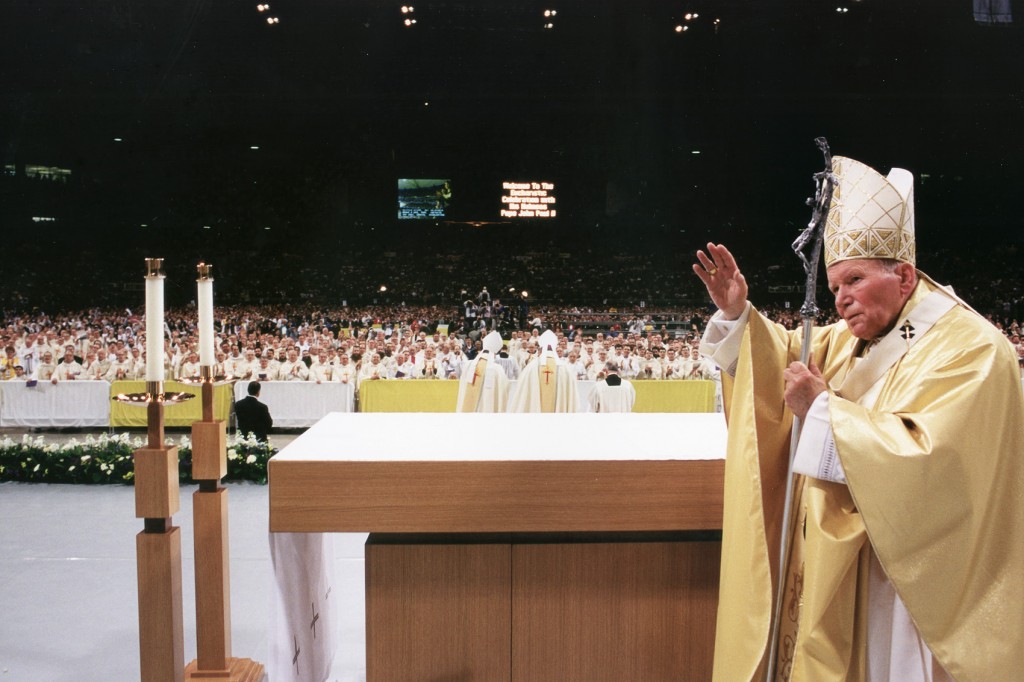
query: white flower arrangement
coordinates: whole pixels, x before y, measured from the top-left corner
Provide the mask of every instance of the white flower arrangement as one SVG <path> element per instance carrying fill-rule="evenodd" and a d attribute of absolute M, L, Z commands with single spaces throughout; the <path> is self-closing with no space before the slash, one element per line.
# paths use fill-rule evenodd
<path fill-rule="evenodd" d="M 47 442 L 42 435 L 33 438 L 26 433 L 19 441 L 6 436 L 0 440 L 0 481 L 67 483 L 110 483 L 115 481 L 132 485 L 134 479 L 134 451 L 145 446 L 142 436 L 121 433 L 112 435 L 86 436 L 82 439 L 73 438 L 64 443 Z M 224 480 L 244 480 L 265 484 L 267 476 L 267 462 L 274 450 L 252 437 L 244 438 L 236 435 L 228 439 L 227 448 L 228 473 Z M 191 482 L 192 441 L 188 436 L 179 436 L 176 441 L 168 437 L 165 441 L 168 446 L 178 445 L 180 481 L 187 483 Z"/>

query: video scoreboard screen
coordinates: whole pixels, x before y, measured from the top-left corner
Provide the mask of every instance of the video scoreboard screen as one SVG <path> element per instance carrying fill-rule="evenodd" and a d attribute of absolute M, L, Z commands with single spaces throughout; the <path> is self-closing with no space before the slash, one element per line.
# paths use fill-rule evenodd
<path fill-rule="evenodd" d="M 401 178 L 397 180 L 397 216 L 398 220 L 448 222 L 499 221 L 538 220 L 545 221 L 559 218 L 559 209 L 557 195 L 559 185 L 552 181 L 507 180 L 492 178 L 470 177 L 425 178 Z M 458 185 L 458 196 L 453 195 L 453 185 Z"/>
<path fill-rule="evenodd" d="M 555 184 L 551 182 L 519 182 L 505 181 L 502 185 L 500 216 L 504 218 L 552 218 L 557 217 L 557 212 L 555 190 Z"/>
<path fill-rule="evenodd" d="M 443 219 L 449 217 L 453 198 L 451 179 L 398 179 L 398 219 Z"/>

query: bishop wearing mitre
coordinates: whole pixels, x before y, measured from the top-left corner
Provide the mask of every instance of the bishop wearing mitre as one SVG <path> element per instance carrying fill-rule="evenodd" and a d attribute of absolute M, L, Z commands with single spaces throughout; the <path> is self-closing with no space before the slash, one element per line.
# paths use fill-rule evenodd
<path fill-rule="evenodd" d="M 488 413 L 505 412 L 508 400 L 509 384 L 505 370 L 497 361 L 497 354 L 503 346 L 502 336 L 496 331 L 492 331 L 483 339 L 483 350 L 472 360 L 468 362 L 461 376 L 457 404 L 457 412 L 484 412 Z"/>
<path fill-rule="evenodd" d="M 540 350 L 539 355 L 524 366 L 520 374 L 518 388 L 509 402 L 508 412 L 578 412 L 577 384 L 568 365 L 557 357 L 557 337 L 550 329 L 539 337 Z"/>

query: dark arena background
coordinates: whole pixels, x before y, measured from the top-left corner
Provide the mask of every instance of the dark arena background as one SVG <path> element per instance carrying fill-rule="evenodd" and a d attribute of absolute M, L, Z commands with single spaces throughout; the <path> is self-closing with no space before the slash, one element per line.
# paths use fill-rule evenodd
<path fill-rule="evenodd" d="M 823 160 L 812 140 L 825 135 L 835 154 L 852 156 L 882 170 L 902 166 L 915 173 L 919 267 L 953 286 L 974 306 L 1001 319 L 1020 316 L 1022 223 L 1016 161 L 1023 150 L 1024 40 L 1021 2 L 766 1 L 656 0 L 642 3 L 570 0 L 499 2 L 468 0 L 305 2 L 115 1 L 95 3 L 11 1 L 5 4 L 0 29 L 0 228 L 3 256 L 0 302 L 6 314 L 142 307 L 143 257 L 165 257 L 169 308 L 191 305 L 197 261 L 214 263 L 218 305 L 288 305 L 339 310 L 361 306 L 439 306 L 455 315 L 460 302 L 483 288 L 536 310 L 707 310 L 706 296 L 688 268 L 695 251 L 711 239 L 731 246 L 747 274 L 756 304 L 798 306 L 803 273 L 788 246 L 811 215 L 804 203 Z M 419 211 L 401 212 L 401 186 L 419 178 L 432 183 Z"/>

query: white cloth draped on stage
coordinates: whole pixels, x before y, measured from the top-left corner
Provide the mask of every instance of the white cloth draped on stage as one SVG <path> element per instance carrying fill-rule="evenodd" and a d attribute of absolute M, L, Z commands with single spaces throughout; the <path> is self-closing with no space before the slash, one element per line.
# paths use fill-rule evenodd
<path fill-rule="evenodd" d="M 335 565 L 332 534 L 319 533 L 270 533 L 269 539 L 274 573 L 273 597 L 274 602 L 271 613 L 269 658 L 267 668 L 269 679 L 275 682 L 324 682 L 328 677 L 336 646 L 335 603 L 339 597 L 334 592 Z"/>

